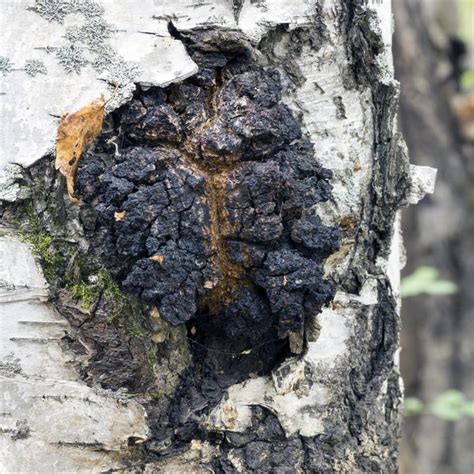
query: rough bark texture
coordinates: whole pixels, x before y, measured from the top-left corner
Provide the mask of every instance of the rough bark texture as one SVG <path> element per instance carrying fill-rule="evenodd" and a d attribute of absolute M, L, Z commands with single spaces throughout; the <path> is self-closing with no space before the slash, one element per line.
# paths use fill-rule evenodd
<path fill-rule="evenodd" d="M 404 328 L 402 339 L 402 366 L 407 396 L 416 396 L 428 402 L 447 389 L 455 388 L 465 393 L 468 399 L 473 399 L 472 368 L 474 360 L 472 345 L 474 326 L 472 281 L 474 265 L 472 192 L 474 155 L 472 146 L 463 146 L 459 127 L 452 112 L 450 100 L 457 91 L 457 81 L 460 68 L 459 55 L 461 44 L 455 35 L 455 5 L 450 2 L 403 1 L 395 1 L 395 18 L 399 26 L 395 36 L 396 71 L 402 87 L 400 114 L 401 125 L 409 147 L 411 160 L 416 164 L 433 166 L 439 169 L 439 177 L 435 194 L 423 201 L 416 211 L 410 209 L 404 214 L 403 225 L 410 271 L 421 265 L 432 265 L 445 277 L 457 283 L 460 291 L 452 296 L 423 296 L 409 299 L 403 303 Z M 465 473 L 472 472 L 474 461 L 472 454 L 473 434 L 472 420 L 468 419 L 454 423 L 428 416 L 409 418 L 406 423 L 406 444 L 404 459 L 407 472 Z"/>
<path fill-rule="evenodd" d="M 130 34 L 153 16 L 157 45 L 167 41 L 178 54 L 174 84 L 129 78 L 121 83 L 108 79 L 123 105 L 116 110 L 111 104 L 102 134 L 82 158 L 76 180 L 79 203 L 69 201 L 63 177 L 54 172 L 53 156 L 31 159 L 27 168 L 8 168 L 10 181 L 2 190 L 10 202 L 2 207 L 4 222 L 31 243 L 49 283 L 50 300 L 67 323 L 67 334 L 61 341 L 62 351 L 73 360 L 77 378 L 92 389 L 146 410 L 146 423 L 137 417 L 127 438 L 120 431 L 114 444 L 68 440 L 72 454 L 40 432 L 30 431 L 31 443 L 47 443 L 38 457 L 45 466 L 53 458 L 55 470 L 101 471 L 105 468 L 142 472 L 396 472 L 401 394 L 398 366 L 399 332 L 398 276 L 401 265 L 397 210 L 418 199 L 433 186 L 421 169 L 411 168 L 396 126 L 398 87 L 392 76 L 390 2 L 274 2 L 217 2 L 153 6 L 145 4 L 143 16 L 129 19 Z M 35 470 L 21 453 L 23 436 L 9 435 L 3 446 L 17 446 L 17 456 L 2 455 L 7 470 Z M 63 5 L 59 12 L 38 1 L 33 11 L 49 22 L 72 12 Z M 17 369 L 5 372 L 13 387 L 32 375 L 21 371 L 21 358 Z M 93 10 L 90 1 L 78 13 L 97 19 L 117 12 Z M 18 348 L 4 362 L 9 368 Z"/>

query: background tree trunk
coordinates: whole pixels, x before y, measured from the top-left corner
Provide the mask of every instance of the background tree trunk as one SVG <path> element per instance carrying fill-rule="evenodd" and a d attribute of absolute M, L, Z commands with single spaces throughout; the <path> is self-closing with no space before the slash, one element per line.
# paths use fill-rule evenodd
<path fill-rule="evenodd" d="M 439 169 L 436 192 L 432 197 L 425 199 L 416 211 L 410 209 L 404 213 L 403 226 L 408 258 L 408 272 L 421 265 L 431 265 L 440 271 L 442 276 L 459 284 L 459 292 L 451 296 L 422 296 L 408 299 L 403 303 L 402 368 L 407 396 L 416 396 L 428 402 L 447 389 L 455 388 L 463 392 L 469 400 L 474 397 L 472 378 L 473 351 L 472 344 L 474 326 L 472 285 L 474 263 L 472 198 L 471 200 L 473 148 L 462 145 L 459 126 L 452 111 L 452 99 L 455 94 L 459 71 L 459 39 L 456 35 L 456 2 L 445 1 L 439 2 L 402 0 L 395 2 L 394 12 L 397 26 L 394 53 L 397 75 L 401 83 L 400 122 L 409 148 L 411 161 L 417 164 L 433 166 Z M 472 421 L 468 418 L 455 423 L 428 416 L 410 418 L 406 422 L 406 448 L 404 455 L 408 472 L 465 473 L 471 472 L 474 465 L 472 454 Z"/>
<path fill-rule="evenodd" d="M 399 89 L 393 78 L 391 51 L 391 10 L 389 1 L 261 2 L 144 2 L 107 2 L 37 3 L 6 2 L 7 36 L 2 60 L 6 166 L 1 190 L 5 233 L 2 250 L 24 260 L 24 279 L 5 269 L 3 319 L 8 321 L 2 346 L 2 468 L 7 472 L 99 472 L 107 469 L 146 472 L 396 472 L 401 394 L 398 366 L 400 239 L 397 214 L 400 207 L 416 202 L 433 187 L 433 169 L 410 166 L 396 123 Z M 60 116 L 84 106 L 103 93 L 109 99 L 103 131 L 80 162 L 75 189 L 81 202 L 71 201 L 50 153 Z M 176 231 L 166 230 L 174 253 L 152 252 L 140 238 L 156 237 L 175 218 L 178 222 Z M 140 226 L 152 213 L 163 181 L 169 205 L 159 211 L 151 225 Z M 44 303 L 45 283 L 18 237 L 29 242 L 49 285 L 49 304 Z M 241 233 L 234 235 L 232 217 L 248 208 L 255 226 L 242 217 Z M 193 271 L 172 291 L 168 286 L 190 267 Z M 84 134 L 84 122 L 68 133 Z M 173 257 L 175 263 L 164 277 L 162 271 Z M 28 318 L 15 316 L 33 305 Z"/>

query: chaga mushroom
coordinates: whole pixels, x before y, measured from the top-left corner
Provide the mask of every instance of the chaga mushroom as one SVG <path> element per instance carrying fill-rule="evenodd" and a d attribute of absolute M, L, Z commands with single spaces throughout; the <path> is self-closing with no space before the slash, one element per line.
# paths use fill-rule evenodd
<path fill-rule="evenodd" d="M 241 351 L 269 338 L 302 337 L 306 317 L 319 311 L 333 296 L 333 287 L 323 276 L 322 263 L 339 245 L 339 229 L 324 225 L 314 210 L 315 204 L 329 199 L 331 173 L 320 166 L 315 159 L 312 145 L 303 135 L 298 121 L 283 101 L 279 72 L 258 65 L 241 51 L 215 51 L 208 45 L 205 50 L 190 50 L 201 71 L 180 84 L 137 92 L 133 100 L 109 117 L 118 149 L 110 144 L 110 129 L 99 138 L 93 151 L 89 151 L 78 167 L 76 189 L 84 204 L 81 214 L 89 238 L 94 241 L 96 250 L 124 290 L 156 306 L 164 319 L 176 326 L 190 320 L 221 337 L 229 346 Z"/>

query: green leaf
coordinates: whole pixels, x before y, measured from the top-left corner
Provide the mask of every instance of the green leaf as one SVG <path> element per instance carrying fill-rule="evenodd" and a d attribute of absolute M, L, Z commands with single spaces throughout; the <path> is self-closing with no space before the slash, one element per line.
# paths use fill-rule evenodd
<path fill-rule="evenodd" d="M 452 389 L 441 394 L 429 405 L 429 412 L 438 417 L 450 421 L 455 421 L 459 420 L 463 417 L 464 413 L 463 413 L 466 402 L 464 394 L 457 390 Z"/>
<path fill-rule="evenodd" d="M 455 294 L 458 290 L 458 286 L 454 283 L 450 281 L 446 280 L 440 280 L 433 282 L 425 288 L 425 293 L 432 295 L 444 295 Z"/>
<path fill-rule="evenodd" d="M 418 398 L 412 397 L 405 398 L 404 406 L 405 416 L 410 416 L 422 414 L 430 414 L 447 421 L 457 421 L 467 417 L 474 417 L 474 401 L 467 400 L 464 394 L 458 390 L 450 389 L 438 395 L 431 404 L 426 404 Z"/>
<path fill-rule="evenodd" d="M 468 416 L 469 417 L 473 417 L 474 419 L 474 401 L 469 401 L 464 404 L 463 411 L 464 415 Z"/>
<path fill-rule="evenodd" d="M 411 416 L 415 415 L 420 414 L 422 413 L 425 407 L 423 402 L 419 399 L 415 397 L 407 397 L 404 401 L 404 405 L 405 415 L 407 416 Z"/>
<path fill-rule="evenodd" d="M 402 298 L 423 294 L 436 295 L 449 295 L 457 292 L 458 288 L 456 284 L 450 281 L 437 279 L 438 273 L 435 268 L 428 266 L 421 266 L 415 270 L 412 274 L 402 279 L 401 284 L 401 294 Z"/>
<path fill-rule="evenodd" d="M 465 91 L 469 91 L 474 90 L 474 71 L 470 70 L 463 73 L 460 78 L 460 82 L 461 88 Z"/>
<path fill-rule="evenodd" d="M 416 269 L 412 274 L 402 279 L 401 284 L 401 293 L 402 297 L 413 296 L 423 293 L 424 290 L 428 284 L 436 280 L 438 273 L 433 267 L 425 266 L 421 266 Z"/>

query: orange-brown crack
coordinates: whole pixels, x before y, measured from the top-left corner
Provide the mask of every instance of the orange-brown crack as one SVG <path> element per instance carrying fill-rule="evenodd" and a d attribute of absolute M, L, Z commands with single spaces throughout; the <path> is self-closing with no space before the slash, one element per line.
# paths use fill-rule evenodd
<path fill-rule="evenodd" d="M 226 305 L 233 301 L 237 295 L 240 287 L 251 284 L 250 280 L 245 277 L 245 271 L 243 267 L 231 259 L 224 235 L 231 233 L 231 226 L 225 205 L 226 199 L 226 189 L 230 174 L 238 161 L 238 157 L 229 155 L 216 157 L 219 161 L 212 159 L 207 162 L 199 158 L 199 144 L 193 141 L 194 137 L 199 137 L 207 128 L 211 127 L 218 118 L 217 109 L 217 95 L 222 85 L 222 79 L 218 73 L 216 85 L 211 88 L 207 102 L 210 117 L 205 122 L 195 129 L 192 136 L 187 137 L 183 145 L 183 157 L 188 165 L 198 170 L 205 178 L 206 201 L 209 213 L 210 225 L 208 229 L 212 254 L 211 261 L 212 267 L 216 269 L 217 281 L 204 281 L 204 287 L 209 290 L 208 295 L 202 301 L 200 306 L 213 313 L 217 313 Z"/>
<path fill-rule="evenodd" d="M 249 281 L 245 276 L 245 271 L 243 267 L 231 259 L 229 253 L 227 245 L 225 241 L 224 235 L 228 233 L 230 226 L 226 209 L 224 205 L 226 192 L 226 184 L 228 180 L 229 171 L 226 170 L 219 173 L 208 175 L 206 187 L 206 197 L 210 218 L 210 225 L 209 232 L 211 240 L 212 258 L 212 265 L 219 270 L 220 276 L 218 282 L 214 285 L 204 303 L 210 311 L 214 312 L 218 311 L 223 305 L 227 305 L 237 296 L 238 290 L 243 284 L 248 285 Z"/>

